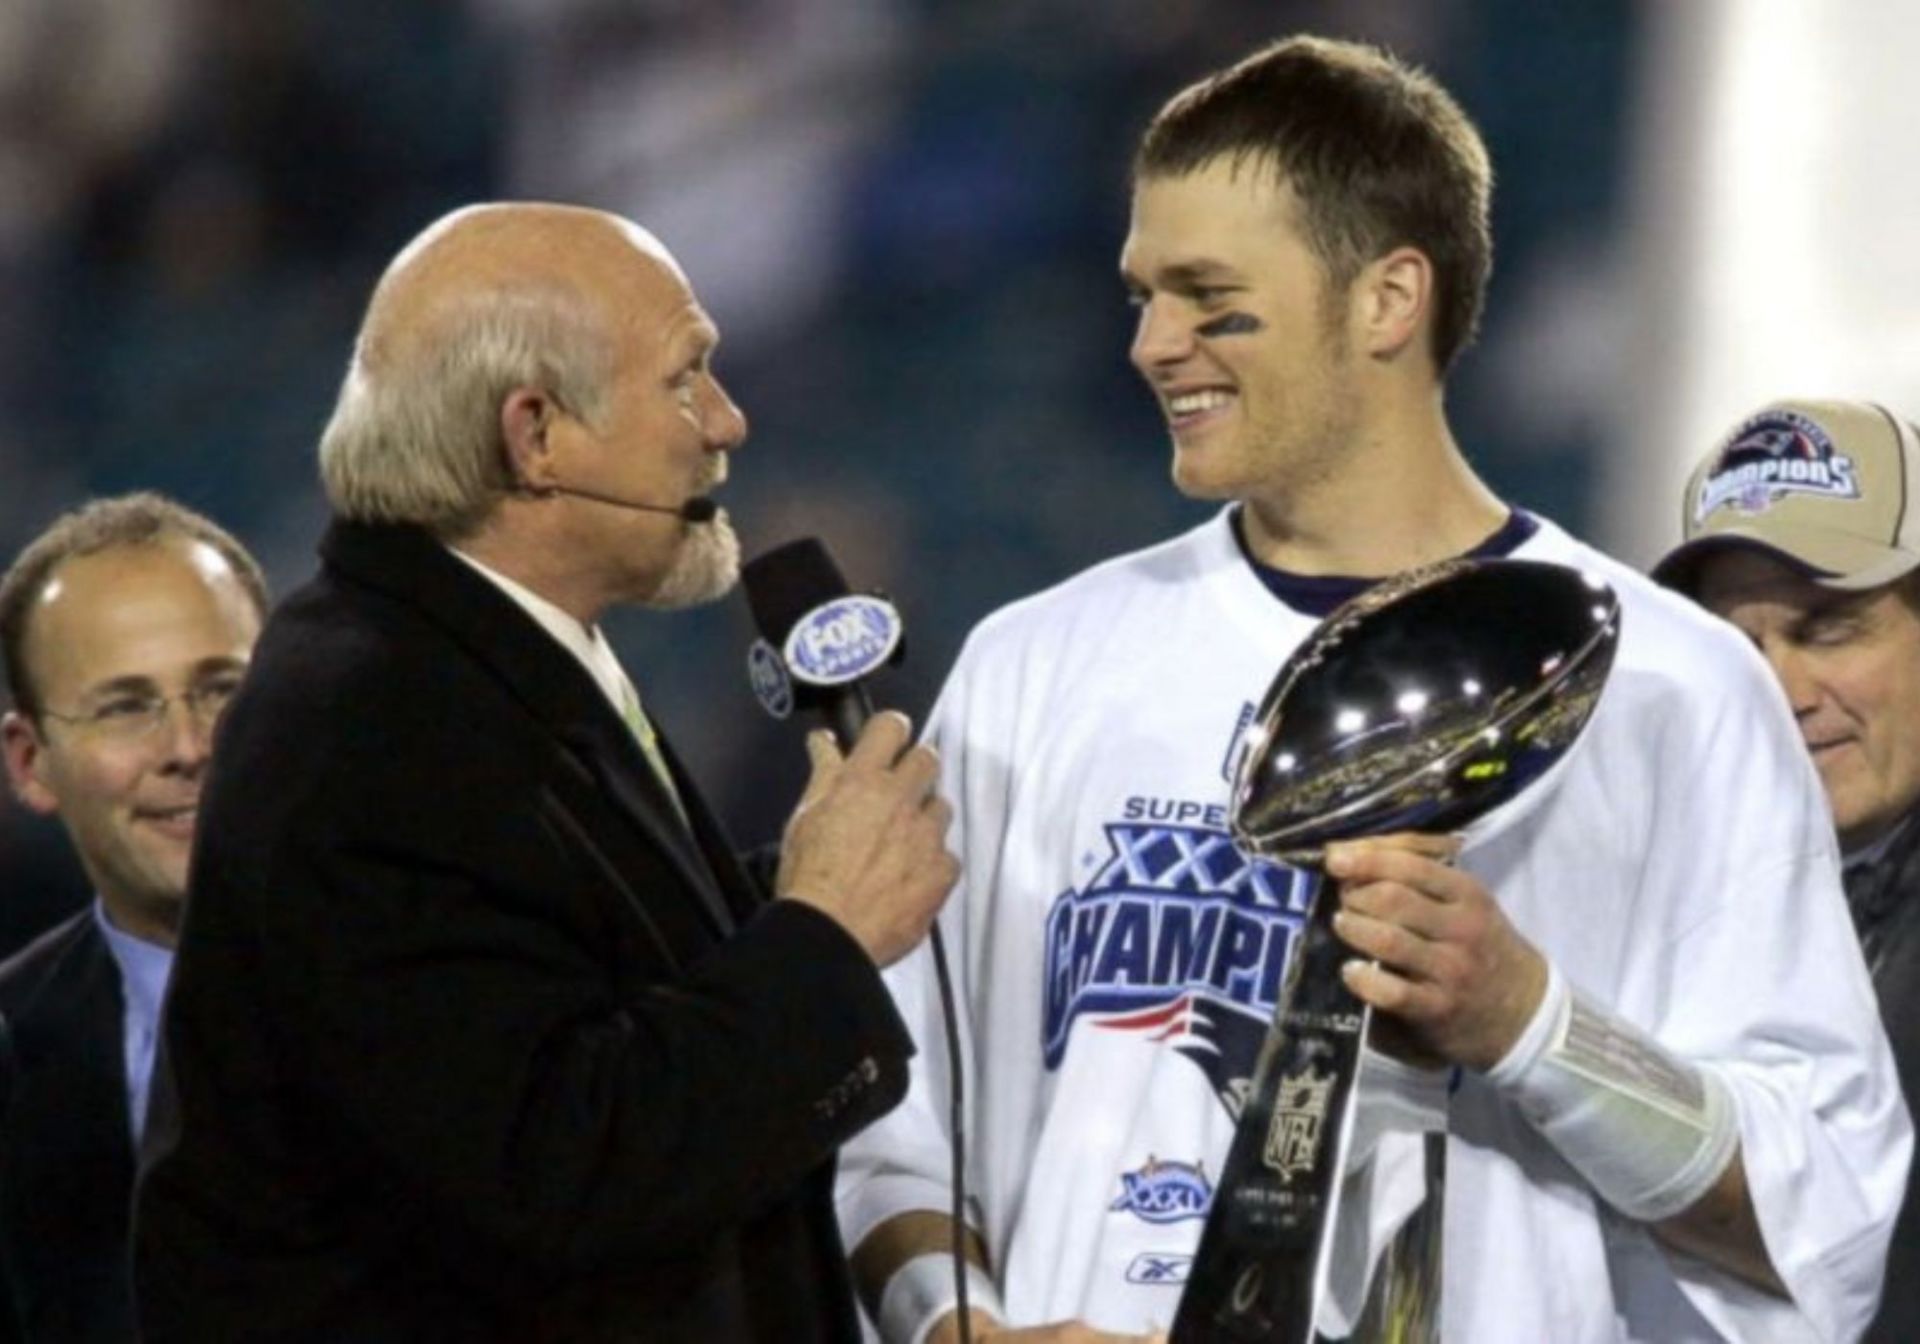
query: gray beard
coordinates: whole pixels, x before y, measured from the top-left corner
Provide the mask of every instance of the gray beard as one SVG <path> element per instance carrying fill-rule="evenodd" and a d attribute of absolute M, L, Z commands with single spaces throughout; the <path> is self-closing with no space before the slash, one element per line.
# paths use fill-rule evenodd
<path fill-rule="evenodd" d="M 687 524 L 689 534 L 666 575 L 641 605 L 653 610 L 678 610 L 714 601 L 730 591 L 738 579 L 740 564 L 740 546 L 727 514 L 723 509 L 709 523 Z"/>

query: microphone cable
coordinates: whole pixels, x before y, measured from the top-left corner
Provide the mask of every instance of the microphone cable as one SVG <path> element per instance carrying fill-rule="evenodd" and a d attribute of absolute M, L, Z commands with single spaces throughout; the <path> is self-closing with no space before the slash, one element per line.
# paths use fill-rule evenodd
<path fill-rule="evenodd" d="M 964 1074 L 956 1003 L 944 941 L 937 919 L 930 929 L 930 948 L 934 963 L 948 1053 L 950 1098 L 950 1159 L 952 1194 L 951 1219 L 952 1229 L 951 1250 L 961 1344 L 972 1344 L 968 1291 L 966 1243 L 968 1225 L 965 1216 Z"/>
<path fill-rule="evenodd" d="M 899 615 L 884 599 L 854 595 L 821 542 L 811 537 L 787 543 L 748 561 L 742 572 L 743 585 L 765 655 L 760 662 L 750 651 L 749 672 L 762 703 L 776 717 L 784 717 L 797 706 L 813 709 L 823 717 L 843 752 L 849 749 L 874 710 L 865 680 L 868 673 L 903 656 Z M 965 1078 L 957 1004 L 943 936 L 937 914 L 928 931 L 948 1056 L 952 1267 L 961 1344 L 972 1344 L 968 1276 L 965 1164 Z M 797 677 L 787 652 L 791 636 L 802 624 L 821 618 L 845 598 L 880 604 L 877 620 L 891 638 L 846 658 L 846 667 L 835 666 L 830 676 Z M 762 666 L 778 669 L 778 687 L 762 688 L 760 680 Z"/>

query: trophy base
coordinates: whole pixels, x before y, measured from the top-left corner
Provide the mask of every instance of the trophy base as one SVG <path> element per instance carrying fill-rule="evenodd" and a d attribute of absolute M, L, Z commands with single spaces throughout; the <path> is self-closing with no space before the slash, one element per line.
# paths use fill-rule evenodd
<path fill-rule="evenodd" d="M 1170 1335 L 1173 1344 L 1313 1344 L 1313 1323 L 1350 1127 L 1348 1118 L 1370 1011 L 1345 988 L 1338 970 L 1349 954 L 1330 929 L 1333 900 L 1324 880 L 1316 891 L 1249 1089 Z"/>
<path fill-rule="evenodd" d="M 1332 933 L 1330 920 L 1335 901 L 1317 891 L 1241 1114 L 1169 1338 L 1175 1344 L 1330 1344 L 1314 1325 L 1326 1287 L 1329 1257 L 1352 1130 L 1351 1104 L 1372 1009 L 1347 991 L 1339 969 L 1351 954 Z M 1374 1269 L 1364 1308 L 1344 1344 L 1438 1344 L 1440 1245 L 1446 1135 L 1428 1134 L 1426 1147 L 1427 1197 L 1383 1252 Z"/>

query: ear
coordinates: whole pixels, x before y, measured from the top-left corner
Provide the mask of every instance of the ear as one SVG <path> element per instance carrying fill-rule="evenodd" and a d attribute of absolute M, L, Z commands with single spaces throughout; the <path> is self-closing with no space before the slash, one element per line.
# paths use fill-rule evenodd
<path fill-rule="evenodd" d="M 1412 246 L 1401 246 L 1374 260 L 1363 269 L 1354 286 L 1356 335 L 1360 350 L 1381 360 L 1393 360 L 1414 345 L 1431 322 L 1434 278 L 1431 260 L 1422 252 Z"/>
<path fill-rule="evenodd" d="M 501 403 L 500 424 L 509 473 L 518 488 L 538 493 L 553 485 L 552 454 L 548 432 L 561 409 L 549 393 L 533 386 L 519 386 L 509 391 Z"/>
<path fill-rule="evenodd" d="M 60 800 L 46 781 L 46 748 L 35 725 L 24 714 L 10 710 L 0 721 L 0 748 L 4 753 L 8 776 L 15 794 L 26 808 L 41 815 L 52 815 L 58 811 Z"/>

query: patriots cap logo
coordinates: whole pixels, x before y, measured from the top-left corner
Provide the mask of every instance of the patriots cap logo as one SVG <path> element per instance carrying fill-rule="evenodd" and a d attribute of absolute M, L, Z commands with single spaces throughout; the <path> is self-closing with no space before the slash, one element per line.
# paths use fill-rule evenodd
<path fill-rule="evenodd" d="M 1797 495 L 1857 500 L 1861 495 L 1854 460 L 1837 450 L 1827 430 L 1811 418 L 1785 409 L 1771 407 L 1738 426 L 1702 475 L 1691 518 L 1696 527 L 1715 511 L 1725 507 L 1746 515 L 1760 514 L 1784 499 Z"/>

